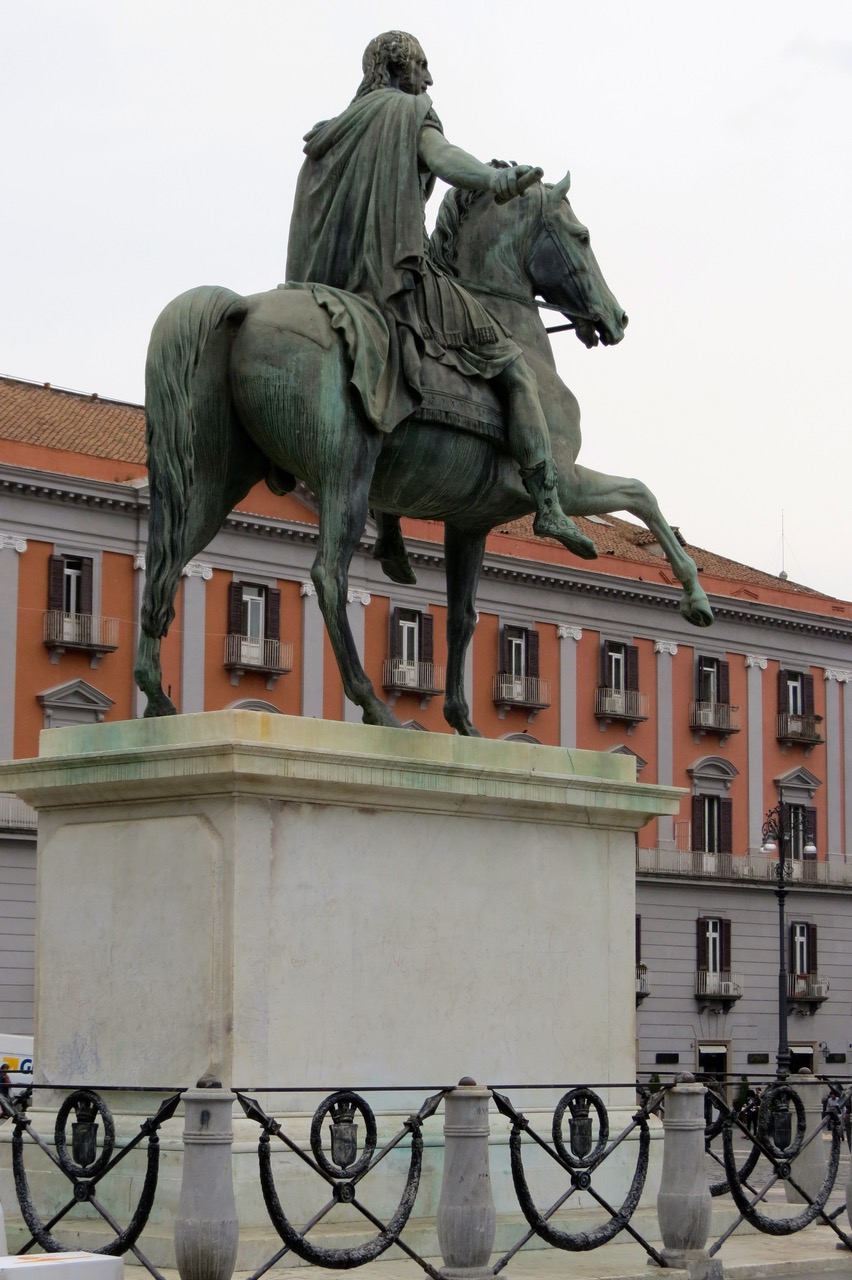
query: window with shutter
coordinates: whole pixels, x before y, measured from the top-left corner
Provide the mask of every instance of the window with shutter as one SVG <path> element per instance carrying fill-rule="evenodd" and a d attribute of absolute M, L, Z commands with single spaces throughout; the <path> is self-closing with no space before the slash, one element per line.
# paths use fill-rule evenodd
<path fill-rule="evenodd" d="M 696 968 L 702 972 L 708 972 L 709 962 L 708 937 L 708 927 L 711 922 L 708 918 L 699 917 L 696 922 Z"/>
<path fill-rule="evenodd" d="M 638 966 L 642 961 L 641 932 L 641 915 L 635 915 L 635 961 Z"/>

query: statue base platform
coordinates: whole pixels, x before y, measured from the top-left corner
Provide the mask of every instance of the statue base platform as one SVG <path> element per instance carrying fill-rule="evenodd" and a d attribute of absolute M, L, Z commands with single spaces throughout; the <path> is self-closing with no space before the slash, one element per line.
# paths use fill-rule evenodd
<path fill-rule="evenodd" d="M 0 765 L 0 789 L 20 795 L 39 812 L 35 1080 L 43 1084 L 133 1087 L 158 1092 L 210 1078 L 251 1092 L 304 1128 L 325 1093 L 339 1087 L 382 1086 L 381 1108 L 406 1115 L 431 1091 L 466 1076 L 501 1087 L 529 1114 L 560 1097 L 524 1087 L 557 1082 L 622 1083 L 634 1080 L 634 835 L 653 815 L 677 813 L 680 791 L 636 782 L 630 757 L 237 711 L 45 731 L 39 758 Z M 236 1124 L 235 1168 L 241 1221 L 250 1233 L 265 1224 L 256 1171 L 257 1126 Z M 164 1167 L 155 1215 L 162 1219 L 179 1186 L 179 1153 L 164 1134 Z M 440 1154 L 428 1160 L 417 1213 L 432 1216 L 440 1183 Z M 150 1106 L 151 1094 L 122 1094 L 120 1110 L 133 1118 Z M 517 1212 L 508 1179 L 494 1178 L 499 1212 Z M 622 1089 L 606 1099 L 627 1116 L 634 1099 Z M 12 1226 L 14 1198 L 4 1177 L 7 1230 Z M 643 1201 L 652 1204 L 658 1187 L 651 1177 Z"/>

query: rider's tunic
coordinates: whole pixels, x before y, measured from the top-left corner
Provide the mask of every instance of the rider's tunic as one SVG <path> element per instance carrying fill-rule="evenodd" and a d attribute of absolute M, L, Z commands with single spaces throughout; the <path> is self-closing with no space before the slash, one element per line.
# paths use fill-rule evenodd
<path fill-rule="evenodd" d="M 413 95 L 394 89 L 378 89 L 352 102 L 338 117 L 315 127 L 306 137 L 305 160 L 298 180 L 288 248 L 287 283 L 314 286 L 314 294 L 344 336 L 352 365 L 352 377 L 371 422 L 387 432 L 416 408 L 421 400 L 420 370 L 424 356 L 430 356 L 466 374 L 494 378 L 522 353 L 505 329 L 478 302 L 430 262 L 424 222 L 424 205 L 436 179 L 418 161 L 418 135 L 421 128 L 442 128 L 426 94 Z"/>

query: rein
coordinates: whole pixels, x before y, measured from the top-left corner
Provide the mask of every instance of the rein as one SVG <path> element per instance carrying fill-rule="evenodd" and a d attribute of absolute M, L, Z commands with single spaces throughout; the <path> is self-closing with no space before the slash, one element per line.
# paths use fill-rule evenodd
<path fill-rule="evenodd" d="M 563 309 L 554 304 L 550 304 L 538 299 L 530 299 L 478 283 L 459 276 L 452 276 L 451 278 L 463 287 L 489 295 L 520 304 L 532 309 L 549 310 L 565 315 Z M 545 328 L 548 333 L 573 330 L 577 327 L 574 323 L 566 323 L 566 324 Z"/>

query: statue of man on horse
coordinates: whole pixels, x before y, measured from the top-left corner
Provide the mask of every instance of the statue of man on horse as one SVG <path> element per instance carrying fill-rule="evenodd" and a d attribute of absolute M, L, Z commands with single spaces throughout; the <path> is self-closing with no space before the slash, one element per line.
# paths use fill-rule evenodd
<path fill-rule="evenodd" d="M 353 363 L 364 355 L 357 347 L 371 342 L 373 327 L 364 317 L 359 299 L 375 304 L 388 328 L 370 362 L 373 379 L 364 406 L 375 428 L 389 432 L 417 408 L 422 398 L 420 373 L 424 357 L 450 367 L 463 375 L 492 381 L 506 410 L 507 445 L 535 507 L 534 533 L 556 539 L 583 559 L 596 556 L 594 545 L 561 510 L 548 428 L 532 370 L 506 328 L 474 297 L 432 262 L 425 233 L 424 207 L 438 177 L 457 188 L 490 193 L 501 203 L 516 198 L 541 180 L 543 170 L 526 165 L 490 167 L 447 141 L 427 92 L 433 82 L 424 51 L 414 36 L 391 30 L 372 39 L 363 56 L 363 79 L 352 102 L 338 117 L 316 126 L 306 137 L 306 158 L 298 182 L 291 224 L 286 275 L 288 282 L 330 286 L 336 293 L 315 290 L 316 299 L 334 315 L 344 309 L 354 337 Z M 410 580 L 401 540 L 387 519 L 381 532 L 379 556 L 391 578 Z"/>
<path fill-rule="evenodd" d="M 212 541 L 235 506 L 261 481 L 284 493 L 302 479 L 316 495 L 319 525 L 311 574 L 346 694 L 371 725 L 399 725 L 364 670 L 347 616 L 349 569 L 371 509 L 378 527 L 376 554 L 393 580 L 413 580 L 398 523 L 402 516 L 443 522 L 447 589 L 446 722 L 460 734 L 476 734 L 464 688 L 465 657 L 476 623 L 475 597 L 488 534 L 494 527 L 535 511 L 535 533 L 554 537 L 579 556 L 594 556 L 594 546 L 567 517 L 627 510 L 651 528 L 683 589 L 680 612 L 694 626 L 709 626 L 713 616 L 695 567 L 643 481 L 594 471 L 578 463 L 581 441 L 579 405 L 559 375 L 539 305 L 559 311 L 584 345 L 616 345 L 623 338 L 628 318 L 602 276 L 585 227 L 567 199 L 571 175 L 548 185 L 535 167 L 480 162 L 447 141 L 426 91 L 432 83 L 423 49 L 412 36 L 392 31 L 371 42 L 364 57 L 364 79 L 352 104 L 310 132 L 293 214 L 286 285 L 244 298 L 221 286 L 198 286 L 168 303 L 153 328 L 146 366 L 146 421 L 150 494 L 149 537 L 135 677 L 147 697 L 146 716 L 176 714 L 162 683 L 161 642 L 172 624 L 182 569 Z M 425 238 L 423 208 L 437 176 L 451 183 L 430 241 Z"/>

